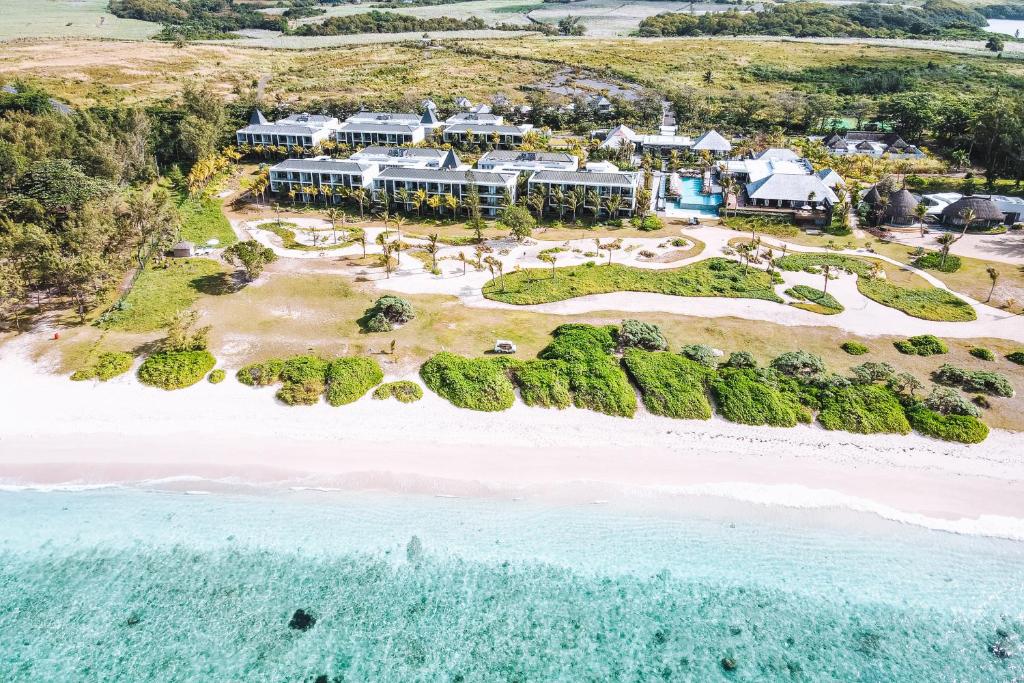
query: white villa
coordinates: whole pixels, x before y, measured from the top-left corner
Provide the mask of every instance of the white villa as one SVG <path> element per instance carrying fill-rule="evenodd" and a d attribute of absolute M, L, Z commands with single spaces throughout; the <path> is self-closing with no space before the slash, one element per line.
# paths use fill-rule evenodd
<path fill-rule="evenodd" d="M 289 195 L 294 190 L 294 198 L 306 202 L 314 202 L 319 196 L 338 204 L 343 199 L 341 190 L 369 189 L 379 171 L 376 165 L 349 160 L 335 159 L 324 156 L 311 159 L 289 159 L 270 168 L 270 191 L 276 194 Z"/>
<path fill-rule="evenodd" d="M 508 149 L 520 146 L 523 142 L 525 137 L 534 127 L 529 124 L 516 125 L 502 124 L 493 124 L 469 121 L 450 125 L 444 129 L 443 136 L 444 143 L 455 144 L 467 144 L 482 143 L 489 144 L 496 148 Z"/>
<path fill-rule="evenodd" d="M 897 133 L 890 133 L 863 131 L 850 131 L 843 133 L 835 133 L 826 137 L 821 141 L 832 154 L 841 155 L 863 155 L 879 158 L 883 156 L 894 158 L 922 158 L 926 156 L 919 148 L 906 142 Z"/>
<path fill-rule="evenodd" d="M 394 167 L 381 172 L 373 179 L 374 190 L 387 192 L 394 202 L 400 205 L 407 211 L 417 210 L 416 203 L 417 192 L 423 198 L 451 196 L 461 204 L 467 194 L 470 186 L 475 186 L 479 196 L 482 215 L 493 217 L 498 215 L 506 200 L 515 201 L 517 175 L 468 170 L 441 170 Z M 431 210 L 421 203 L 419 211 Z"/>
<path fill-rule="evenodd" d="M 673 151 L 691 151 L 698 152 L 706 151 L 716 158 L 721 158 L 728 155 L 732 148 L 731 143 L 716 131 L 711 130 L 694 139 L 687 135 L 679 135 L 674 125 L 663 126 L 657 134 L 640 134 L 622 123 L 609 131 L 600 145 L 603 149 L 619 149 L 625 144 L 634 144 L 639 152 L 650 152 L 666 156 Z"/>
<path fill-rule="evenodd" d="M 469 165 L 463 163 L 453 150 L 447 150 L 431 148 L 407 147 L 369 146 L 350 155 L 349 159 L 362 163 L 377 164 L 381 170 L 392 167 L 434 169 L 461 170 L 468 169 Z"/>
<path fill-rule="evenodd" d="M 236 132 L 236 143 L 240 146 L 245 145 L 282 146 L 290 149 L 294 147 L 312 148 L 332 138 L 339 123 L 338 119 L 333 117 L 307 114 L 295 114 L 270 124 L 261 111 L 257 109 L 251 113 L 249 124 Z"/>
<path fill-rule="evenodd" d="M 570 171 L 576 171 L 579 166 L 579 158 L 574 155 L 562 152 L 530 152 L 511 150 L 493 150 L 485 153 L 477 162 L 477 167 L 482 170 L 489 170 L 498 172 L 521 173 L 530 173 L 543 170 Z"/>
<path fill-rule="evenodd" d="M 528 181 L 529 194 L 540 193 L 546 197 L 545 210 L 563 215 L 573 211 L 573 198 L 567 195 L 576 195 L 576 210 L 582 213 L 589 207 L 593 209 L 595 201 L 599 203 L 598 212 L 607 215 L 612 212 L 617 216 L 632 216 L 637 208 L 637 198 L 643 177 L 643 172 L 625 172 L 608 163 L 589 163 L 583 171 L 550 171 L 544 170 L 533 172 Z M 616 203 L 613 210 L 609 208 L 609 200 Z"/>
<path fill-rule="evenodd" d="M 765 208 L 811 210 L 828 210 L 839 201 L 834 188 L 844 186 L 842 178 L 829 168 L 815 173 L 811 163 L 791 150 L 779 148 L 771 148 L 763 151 L 751 159 L 729 159 L 721 163 L 723 173 L 734 176 L 744 186 L 747 208 Z"/>

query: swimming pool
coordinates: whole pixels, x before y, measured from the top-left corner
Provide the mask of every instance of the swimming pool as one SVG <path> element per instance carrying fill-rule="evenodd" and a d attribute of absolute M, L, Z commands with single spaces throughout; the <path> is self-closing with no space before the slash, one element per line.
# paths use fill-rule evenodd
<path fill-rule="evenodd" d="M 675 207 L 682 210 L 696 211 L 713 215 L 717 215 L 717 210 L 723 201 L 721 193 L 703 194 L 703 182 L 701 178 L 685 177 L 672 184 L 680 196 L 675 200 Z"/>

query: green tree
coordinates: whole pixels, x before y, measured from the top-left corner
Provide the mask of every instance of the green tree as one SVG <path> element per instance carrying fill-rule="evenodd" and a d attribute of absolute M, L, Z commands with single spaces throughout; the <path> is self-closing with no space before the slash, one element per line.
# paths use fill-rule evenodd
<path fill-rule="evenodd" d="M 233 265 L 240 266 L 245 270 L 248 281 L 252 281 L 259 277 L 266 265 L 275 261 L 277 257 L 271 248 L 267 247 L 255 240 L 247 240 L 234 243 L 223 251 L 223 258 Z"/>
<path fill-rule="evenodd" d="M 528 237 L 532 234 L 532 230 L 536 227 L 536 221 L 526 208 L 518 205 L 513 205 L 506 208 L 498 222 L 504 227 L 510 230 L 511 236 L 520 241 Z"/>

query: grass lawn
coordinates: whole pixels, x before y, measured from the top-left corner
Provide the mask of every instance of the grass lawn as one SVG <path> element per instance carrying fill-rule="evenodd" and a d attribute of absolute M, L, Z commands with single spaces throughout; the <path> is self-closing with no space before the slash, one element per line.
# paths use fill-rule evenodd
<path fill-rule="evenodd" d="M 586 295 L 625 291 L 646 292 L 684 296 L 750 298 L 782 302 L 772 289 L 772 277 L 756 268 L 744 273 L 744 267 L 738 263 L 724 258 L 713 258 L 671 270 L 651 270 L 615 264 L 556 268 L 554 278 L 550 269 L 527 269 L 507 274 L 484 285 L 483 292 L 486 298 L 513 304 L 525 305 L 555 302 Z"/>
<path fill-rule="evenodd" d="M 215 197 L 199 197 L 191 199 L 182 193 L 176 193 L 176 202 L 182 222 L 181 239 L 193 242 L 199 246 L 206 245 L 210 239 L 217 239 L 220 247 L 225 247 L 238 240 L 222 210 L 222 200 Z"/>
<path fill-rule="evenodd" d="M 226 285 L 227 271 L 218 262 L 204 258 L 171 259 L 166 267 L 148 267 L 140 276 L 119 310 L 113 310 L 99 319 L 97 325 L 103 329 L 145 333 L 166 327 L 178 312 L 190 308 L 203 293 L 224 293 Z"/>
<path fill-rule="evenodd" d="M 352 239 L 334 244 L 322 244 L 315 246 L 297 241 L 295 231 L 300 228 L 294 223 L 281 222 L 260 224 L 259 228 L 268 230 L 281 239 L 283 248 L 307 251 L 325 251 L 344 248 L 355 243 Z M 330 239 L 329 231 L 320 230 L 321 238 Z M 351 236 L 358 229 L 348 229 Z"/>
<path fill-rule="evenodd" d="M 886 279 L 872 277 L 873 265 L 872 260 L 838 254 L 801 254 L 784 256 L 776 262 L 779 268 L 790 271 L 815 271 L 826 265 L 857 274 L 857 288 L 863 295 L 881 304 L 921 319 L 937 321 L 968 321 L 976 319 L 975 311 L 971 306 L 948 291 L 930 286 L 918 287 L 908 282 L 905 273 L 901 278 L 899 269 L 885 267 L 884 262 L 873 262 L 886 271 Z"/>
<path fill-rule="evenodd" d="M 799 308 L 826 315 L 837 314 L 844 310 L 843 305 L 831 295 L 821 290 L 805 285 L 797 285 L 786 290 L 786 294 L 802 301 L 791 305 Z"/>

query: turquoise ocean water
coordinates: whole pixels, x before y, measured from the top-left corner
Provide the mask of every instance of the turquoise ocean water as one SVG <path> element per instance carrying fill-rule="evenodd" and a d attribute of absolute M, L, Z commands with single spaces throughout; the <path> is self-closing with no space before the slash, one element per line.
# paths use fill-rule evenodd
<path fill-rule="evenodd" d="M 0 492 L 0 681 L 902 681 L 1015 681 L 1024 675 L 1024 543 L 951 535 L 850 513 L 790 510 L 695 499 L 646 508 L 611 505 L 557 505 L 523 501 L 469 500 L 378 493 L 226 492 L 203 496 L 129 489 L 70 492 Z M 289 620 L 300 607 L 317 619 L 307 631 L 289 628 Z"/>

